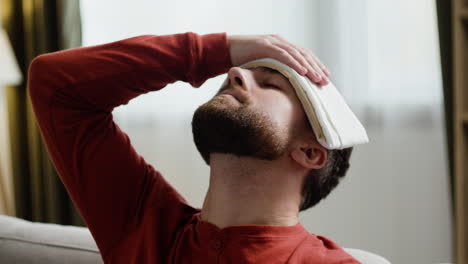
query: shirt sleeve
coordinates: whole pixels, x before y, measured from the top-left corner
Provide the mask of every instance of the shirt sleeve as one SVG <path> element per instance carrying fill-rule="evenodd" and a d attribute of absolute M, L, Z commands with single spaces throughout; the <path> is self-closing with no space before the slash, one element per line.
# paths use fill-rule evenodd
<path fill-rule="evenodd" d="M 69 194 L 88 226 L 100 250 L 103 255 L 132 228 L 140 223 L 144 209 L 151 206 L 170 208 L 166 203 L 185 203 L 184 199 L 166 182 L 164 178 L 135 151 L 128 137 L 113 121 L 112 110 L 119 105 L 126 104 L 133 98 L 145 93 L 158 90 L 178 80 L 188 82 L 195 87 L 202 85 L 207 79 L 226 72 L 232 66 L 226 33 L 200 35 L 189 33 L 162 36 L 145 35 L 101 45 L 66 50 L 42 55 L 35 58 L 29 68 L 28 90 L 41 133 L 55 167 Z M 164 206 L 157 206 L 163 202 Z"/>

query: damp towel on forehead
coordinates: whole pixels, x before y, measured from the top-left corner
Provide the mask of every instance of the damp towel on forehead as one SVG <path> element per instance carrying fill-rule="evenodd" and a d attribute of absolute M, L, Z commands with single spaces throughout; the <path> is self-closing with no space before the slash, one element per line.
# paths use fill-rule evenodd
<path fill-rule="evenodd" d="M 301 75 L 290 67 L 274 59 L 267 58 L 255 60 L 246 63 L 240 66 L 242 68 L 267 67 L 278 71 L 286 77 L 294 88 L 306 114 L 317 139 L 322 146 L 328 149 L 342 149 L 365 143 L 369 141 L 366 131 L 361 123 L 349 107 L 337 89 L 331 82 L 323 87 L 319 87 L 307 78 Z"/>

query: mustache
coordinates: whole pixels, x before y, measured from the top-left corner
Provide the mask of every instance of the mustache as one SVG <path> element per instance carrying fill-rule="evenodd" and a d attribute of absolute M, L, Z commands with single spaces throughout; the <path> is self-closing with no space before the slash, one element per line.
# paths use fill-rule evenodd
<path fill-rule="evenodd" d="M 232 85 L 231 86 L 229 82 L 227 84 L 223 85 L 215 96 L 216 97 L 222 93 L 224 93 L 226 90 L 226 93 L 231 95 L 235 97 L 240 103 L 245 104 L 250 104 L 250 101 L 251 99 L 248 93 L 243 88 L 239 88 L 235 86 Z"/>
<path fill-rule="evenodd" d="M 226 90 L 231 89 L 233 89 L 233 86 L 229 83 L 231 82 L 225 82 L 227 83 L 221 86 L 221 87 L 216 94 L 217 95 L 218 95 Z"/>

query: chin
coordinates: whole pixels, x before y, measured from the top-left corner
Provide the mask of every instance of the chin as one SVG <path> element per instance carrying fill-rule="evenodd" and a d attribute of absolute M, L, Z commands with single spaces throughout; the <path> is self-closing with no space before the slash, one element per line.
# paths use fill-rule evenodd
<path fill-rule="evenodd" d="M 192 129 L 195 145 L 205 161 L 209 166 L 210 153 L 222 153 L 255 158 L 265 160 L 274 160 L 283 155 L 288 148 L 289 138 L 283 129 L 279 129 L 277 125 L 267 116 L 258 112 L 228 96 L 217 96 L 199 107 L 195 112 L 192 121 Z"/>

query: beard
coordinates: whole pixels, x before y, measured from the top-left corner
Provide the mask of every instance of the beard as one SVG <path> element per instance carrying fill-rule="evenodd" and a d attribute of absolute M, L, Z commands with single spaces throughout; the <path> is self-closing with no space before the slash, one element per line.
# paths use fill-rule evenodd
<path fill-rule="evenodd" d="M 192 130 L 195 144 L 206 164 L 210 165 L 210 153 L 221 153 L 232 154 L 238 156 L 246 156 L 266 160 L 276 160 L 287 151 L 289 144 L 288 133 L 273 122 L 267 115 L 255 110 L 247 104 L 237 104 L 233 103 L 232 98 L 216 96 L 202 105 L 195 111 L 192 121 Z"/>

